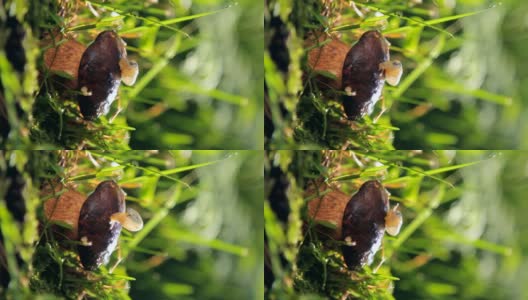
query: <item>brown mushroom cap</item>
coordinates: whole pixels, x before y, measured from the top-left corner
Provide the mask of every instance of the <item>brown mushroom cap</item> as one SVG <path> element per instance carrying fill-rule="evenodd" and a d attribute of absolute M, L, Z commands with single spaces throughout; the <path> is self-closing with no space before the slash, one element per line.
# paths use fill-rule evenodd
<path fill-rule="evenodd" d="M 43 196 L 58 194 L 62 189 L 66 189 L 63 193 L 53 198 L 47 200 L 44 204 L 44 212 L 47 219 L 52 222 L 61 222 L 71 226 L 71 230 L 64 230 L 64 235 L 71 240 L 78 240 L 78 226 L 79 214 L 82 206 L 86 199 L 86 196 L 74 190 L 66 188 L 62 185 L 58 184 L 53 188 L 49 186 L 45 187 L 42 192 Z M 63 231 L 62 228 L 59 230 Z"/>
<path fill-rule="evenodd" d="M 365 32 L 360 39 L 350 50 L 347 54 L 343 66 L 342 77 L 343 75 L 342 88 L 347 94 L 342 97 L 343 105 L 348 118 L 353 120 L 358 119 L 372 112 L 376 103 L 380 98 L 384 82 L 384 73 L 379 64 L 389 61 L 389 45 L 380 32 L 374 30 Z"/>
<path fill-rule="evenodd" d="M 314 72 L 327 73 L 330 75 L 335 76 L 335 78 L 330 78 L 323 75 L 317 77 L 317 80 L 324 84 L 319 87 L 324 88 L 325 85 L 340 91 L 342 84 L 342 79 L 343 63 L 349 50 L 349 46 L 338 39 L 334 37 L 330 37 L 323 34 L 317 39 L 311 35 L 305 42 L 305 48 L 314 47 L 308 54 L 308 65 Z"/>
<path fill-rule="evenodd" d="M 76 88 L 80 61 L 83 54 L 86 49 L 86 47 L 82 44 L 69 37 L 63 37 L 67 40 L 61 42 L 59 36 L 55 40 L 56 45 L 58 46 L 49 48 L 44 54 L 44 64 L 51 72 L 63 72 L 72 77 L 71 80 L 66 81 L 66 85 L 70 88 Z M 52 41 L 46 39 L 45 44 L 53 45 Z"/>
<path fill-rule="evenodd" d="M 115 31 L 104 31 L 98 35 L 96 39 L 86 50 L 82 56 L 79 67 L 78 90 L 82 93 L 78 97 L 79 106 L 85 119 L 92 120 L 108 112 L 112 103 L 116 98 L 121 79 L 120 61 L 123 55 L 124 48 L 123 43 Z"/>
<path fill-rule="evenodd" d="M 78 247 L 79 256 L 83 265 L 86 269 L 93 270 L 97 268 L 102 264 L 106 264 L 109 260 L 111 253 L 115 250 L 122 226 L 119 222 L 111 221 L 111 216 L 116 213 L 121 213 L 125 212 L 125 195 L 116 182 L 109 180 L 100 183 L 94 192 L 89 196 L 80 210 L 79 225 L 79 239 L 81 243 Z"/>
<path fill-rule="evenodd" d="M 350 199 L 350 197 L 341 191 L 333 189 L 328 192 L 328 185 L 321 185 L 319 188 L 319 194 L 321 197 L 314 199 L 308 202 L 308 216 L 318 224 L 331 224 L 335 226 L 335 231 L 323 226 L 319 226 L 319 230 L 326 233 L 335 240 L 342 240 L 342 221 L 345 208 Z M 313 186 L 307 189 L 307 195 L 312 196 L 317 196 L 317 192 Z"/>
<path fill-rule="evenodd" d="M 342 252 L 346 263 L 350 269 L 357 269 L 373 262 L 375 253 L 379 250 L 384 233 L 385 227 L 385 220 L 388 210 L 388 193 L 379 181 L 373 180 L 364 183 L 356 194 L 351 199 L 346 206 L 343 217 L 342 227 L 343 237 L 346 245 L 342 246 Z"/>

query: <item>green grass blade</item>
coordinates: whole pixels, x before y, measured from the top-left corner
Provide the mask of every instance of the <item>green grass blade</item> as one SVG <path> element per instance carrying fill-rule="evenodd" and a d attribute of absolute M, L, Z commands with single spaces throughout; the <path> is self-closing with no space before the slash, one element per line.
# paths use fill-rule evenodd
<path fill-rule="evenodd" d="M 224 8 L 218 10 L 207 12 L 181 17 L 171 19 L 159 22 L 161 24 L 166 25 L 164 26 L 175 24 L 186 21 L 188 21 L 215 14 L 227 9 L 228 8 Z M 145 25 L 143 26 L 139 26 L 125 30 L 119 32 L 122 34 L 127 34 L 139 32 L 143 31 L 149 28 L 150 26 Z M 156 24 L 157 27 L 160 24 Z"/>
<path fill-rule="evenodd" d="M 100 3 L 89 1 L 87 1 L 93 5 L 93 6 L 98 7 L 102 7 L 111 11 L 127 16 L 141 20 L 148 23 L 158 25 L 162 27 L 164 27 L 175 32 L 183 35 L 189 38 L 191 37 L 185 32 L 177 28 L 167 25 L 166 25 L 159 21 L 143 17 L 141 17 L 137 15 L 129 13 L 120 9 L 118 9 L 107 4 Z"/>
<path fill-rule="evenodd" d="M 154 173 L 157 175 L 166 176 L 167 176 L 191 170 L 208 166 L 215 164 L 222 161 L 223 160 L 214 160 L 216 161 L 212 161 L 204 163 L 186 166 L 185 167 L 175 168 Z M 137 176 L 133 178 L 127 179 L 120 181 L 120 184 L 141 182 L 143 181 L 148 177 L 152 175 L 150 173 L 149 175 Z"/>
<path fill-rule="evenodd" d="M 461 164 L 449 166 L 435 169 L 426 171 L 421 171 L 410 168 L 404 168 L 406 169 L 416 174 L 416 175 L 411 175 L 403 176 L 396 178 L 385 180 L 383 184 L 391 184 L 404 182 L 418 175 L 434 178 L 438 180 L 438 178 L 432 176 L 434 175 L 456 170 L 474 165 L 482 162 L 482 160 L 477 161 Z M 440 180 L 443 182 L 446 180 Z M 449 183 L 450 187 L 452 185 Z"/>
<path fill-rule="evenodd" d="M 491 8 L 487 8 L 482 10 L 450 16 L 421 22 L 417 22 L 416 20 L 410 19 L 411 22 L 414 22 L 420 25 L 430 27 L 437 29 L 437 27 L 433 27 L 433 25 L 439 24 L 471 16 L 482 13 L 486 11 Z M 384 34 L 389 34 L 398 33 L 413 29 L 416 25 L 407 25 L 409 26 L 404 26 L 397 28 L 383 31 Z M 452 34 L 449 33 L 450 36 L 453 37 Z"/>

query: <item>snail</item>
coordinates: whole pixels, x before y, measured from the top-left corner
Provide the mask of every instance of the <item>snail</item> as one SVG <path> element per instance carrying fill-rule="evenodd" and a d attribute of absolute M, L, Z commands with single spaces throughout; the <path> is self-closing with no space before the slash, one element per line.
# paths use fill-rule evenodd
<path fill-rule="evenodd" d="M 360 188 L 359 191 L 350 198 L 340 190 L 332 190 L 319 198 L 313 200 L 308 203 L 308 216 L 317 224 L 331 223 L 334 229 L 329 232 L 329 237 L 343 242 L 342 251 L 343 257 L 349 269 L 355 270 L 372 263 L 374 256 L 379 249 L 385 231 L 391 235 L 398 235 L 403 221 L 397 205 L 392 209 L 389 208 L 389 194 L 378 180 L 366 181 Z M 312 190 L 307 193 L 313 194 Z M 327 228 L 322 230 L 328 232 Z"/>
<path fill-rule="evenodd" d="M 316 44 L 323 45 L 308 51 L 308 65 L 312 70 L 322 74 L 330 74 L 332 78 L 318 78 L 322 83 L 330 87 L 341 91 L 341 100 L 348 119 L 355 120 L 372 113 L 374 106 L 380 97 L 385 81 L 391 85 L 397 85 L 402 75 L 402 65 L 398 60 L 390 61 L 389 48 L 390 44 L 378 30 L 366 31 L 355 44 L 350 48 L 338 39 L 334 37 L 330 37 L 328 42 L 325 42 L 325 36 L 321 37 L 317 40 L 312 37 L 307 39 L 306 43 L 308 46 Z"/>
<path fill-rule="evenodd" d="M 81 113 L 86 120 L 93 120 L 108 113 L 110 106 L 117 96 L 118 89 L 121 81 L 125 84 L 130 86 L 135 83 L 139 71 L 137 62 L 128 60 L 126 49 L 126 44 L 114 31 L 102 31 L 92 44 L 87 47 L 72 39 L 66 37 L 66 42 L 46 51 L 44 57 L 44 63 L 50 71 L 67 73 L 72 79 L 67 85 L 76 89 L 80 93 L 77 97 Z"/>
<path fill-rule="evenodd" d="M 111 254 L 115 250 L 122 227 L 130 231 L 138 231 L 142 229 L 143 223 L 140 215 L 134 210 L 125 206 L 125 194 L 115 181 L 109 180 L 100 183 L 92 194 L 87 197 L 75 190 L 67 189 L 59 196 L 46 201 L 44 205 L 45 216 L 49 221 L 66 223 L 71 226 L 71 230 L 66 231 L 65 237 L 79 242 L 77 249 L 83 267 L 88 270 L 94 270 L 108 262 Z"/>

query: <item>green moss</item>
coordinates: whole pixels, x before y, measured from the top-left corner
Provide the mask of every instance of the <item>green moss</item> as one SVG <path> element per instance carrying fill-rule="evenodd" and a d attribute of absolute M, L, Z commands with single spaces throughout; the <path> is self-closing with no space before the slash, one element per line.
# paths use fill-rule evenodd
<path fill-rule="evenodd" d="M 130 277 L 121 275 L 125 269 L 117 269 L 112 273 L 108 273 L 107 269 L 103 267 L 94 272 L 85 271 L 80 264 L 76 251 L 72 244 L 66 250 L 64 243 L 53 241 L 48 242 L 44 239 L 37 245 L 35 254 L 33 258 L 34 264 L 29 286 L 31 290 L 39 294 L 46 293 L 63 297 L 67 299 L 77 299 L 82 295 L 93 298 L 100 299 L 130 299 L 127 292 L 129 284 Z"/>
<path fill-rule="evenodd" d="M 348 270 L 342 258 L 338 244 L 331 245 L 317 240 L 312 241 L 308 237 L 301 246 L 297 260 L 298 271 L 296 273 L 294 285 L 297 290 L 303 293 L 311 293 L 323 296 L 332 299 L 342 299 L 347 297 L 363 299 L 394 299 L 392 295 L 392 288 L 394 277 L 384 275 L 377 273 L 373 273 L 371 269 L 367 268 L 359 272 L 353 272 Z M 309 236 L 316 236 L 316 232 L 312 232 Z"/>

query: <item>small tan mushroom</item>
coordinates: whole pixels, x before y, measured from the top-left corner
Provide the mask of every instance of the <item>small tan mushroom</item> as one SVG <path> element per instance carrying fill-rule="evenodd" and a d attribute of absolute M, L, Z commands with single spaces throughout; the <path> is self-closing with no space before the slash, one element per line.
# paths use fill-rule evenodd
<path fill-rule="evenodd" d="M 385 229 L 388 234 L 392 236 L 395 236 L 399 234 L 401 227 L 403 223 L 403 217 L 400 211 L 399 210 L 399 204 L 397 204 L 392 208 L 394 209 L 389 210 L 386 217 L 385 218 Z"/>
<path fill-rule="evenodd" d="M 112 214 L 110 218 L 112 222 L 113 221 L 118 222 L 122 225 L 121 226 L 129 231 L 133 232 L 137 232 L 143 228 L 143 221 L 141 217 L 138 212 L 131 208 L 126 208 L 126 212 L 120 212 Z"/>
<path fill-rule="evenodd" d="M 384 71 L 384 73 L 385 81 L 389 84 L 393 86 L 394 86 L 398 85 L 401 78 L 403 72 L 403 68 L 401 62 L 397 60 L 393 60 L 395 61 L 388 61 L 381 63 L 379 68 Z"/>
<path fill-rule="evenodd" d="M 128 60 L 126 48 L 126 44 L 120 37 L 118 45 L 121 56 L 119 60 L 119 65 L 121 73 L 121 79 L 124 84 L 128 86 L 133 86 L 137 78 L 139 71 L 139 67 L 137 62 Z"/>

